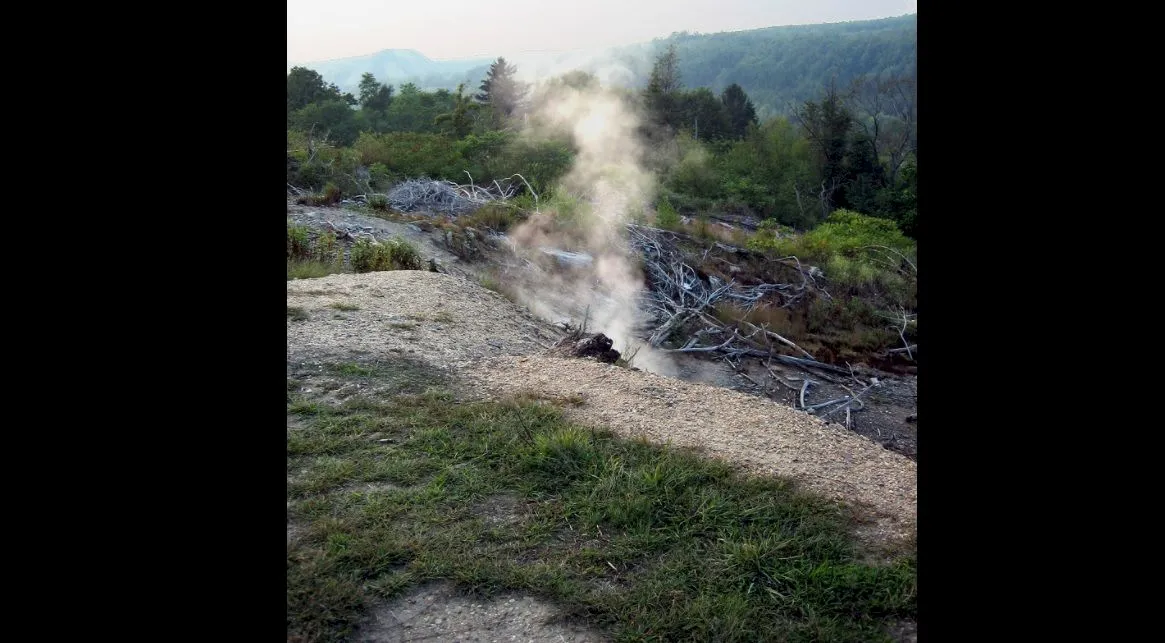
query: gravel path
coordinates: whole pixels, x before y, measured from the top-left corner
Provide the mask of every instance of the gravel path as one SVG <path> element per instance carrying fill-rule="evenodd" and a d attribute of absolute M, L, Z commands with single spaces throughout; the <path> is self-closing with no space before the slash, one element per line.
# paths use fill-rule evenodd
<path fill-rule="evenodd" d="M 402 352 L 448 371 L 465 367 L 473 360 L 506 354 L 523 355 L 542 351 L 560 337 L 552 328 L 498 294 L 453 275 L 423 271 L 388 271 L 362 274 L 337 274 L 315 279 L 287 281 L 287 307 L 303 309 L 309 319 L 297 322 L 289 315 L 287 325 L 288 359 L 291 363 L 315 360 L 342 361 L 371 361 Z"/>

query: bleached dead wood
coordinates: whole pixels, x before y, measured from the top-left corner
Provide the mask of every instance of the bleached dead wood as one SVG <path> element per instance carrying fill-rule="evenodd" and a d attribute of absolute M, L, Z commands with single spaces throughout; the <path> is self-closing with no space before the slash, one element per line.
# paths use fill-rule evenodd
<path fill-rule="evenodd" d="M 468 213 L 490 202 L 505 201 L 515 195 L 519 187 L 510 177 L 501 181 L 493 181 L 493 187 L 483 187 L 475 184 L 471 175 L 466 172 L 470 179 L 469 185 L 459 185 L 451 181 L 433 180 L 427 178 L 413 179 L 402 182 L 390 189 L 386 196 L 390 205 L 398 211 L 407 212 L 423 210 L 447 214 L 455 216 Z"/>

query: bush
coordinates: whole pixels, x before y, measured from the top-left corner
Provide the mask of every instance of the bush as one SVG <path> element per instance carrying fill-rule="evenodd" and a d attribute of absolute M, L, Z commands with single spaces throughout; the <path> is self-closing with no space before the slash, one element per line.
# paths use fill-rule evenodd
<path fill-rule="evenodd" d="M 423 262 L 419 253 L 416 248 L 403 239 L 395 238 L 384 242 L 374 243 L 366 238 L 362 238 L 353 245 L 350 254 L 352 267 L 355 272 L 361 273 L 402 269 L 413 270 L 420 270 L 423 266 Z"/>
<path fill-rule="evenodd" d="M 873 246 L 880 246 L 901 254 L 912 261 L 916 251 L 914 242 L 903 235 L 893 221 L 864 215 L 846 210 L 836 210 L 823 223 L 803 235 L 791 237 L 778 237 L 770 233 L 753 235 L 748 244 L 755 250 L 770 250 L 783 255 L 794 255 L 804 260 L 810 260 L 824 263 L 830 261 L 835 255 L 865 263 L 876 263 L 877 254 L 867 251 Z"/>
<path fill-rule="evenodd" d="M 678 139 L 681 156 L 680 161 L 673 167 L 666 182 L 676 192 L 692 197 L 710 199 L 720 196 L 721 190 L 721 178 L 711 156 L 702 144 L 682 134 Z"/>
<path fill-rule="evenodd" d="M 386 195 L 382 194 L 374 194 L 368 197 L 368 206 L 374 210 L 387 211 L 389 210 L 389 203 Z"/>
<path fill-rule="evenodd" d="M 413 178 L 421 176 L 427 176 L 461 182 L 466 179 L 463 171 L 467 165 L 458 148 L 458 142 L 441 135 L 409 132 L 396 132 L 381 134 L 365 133 L 360 134 L 353 147 L 361 164 L 377 168 L 377 174 L 382 177 L 392 176 Z"/>
<path fill-rule="evenodd" d="M 287 259 L 311 259 L 311 252 L 308 235 L 309 231 L 307 227 L 294 224 L 292 221 L 288 220 L 287 225 Z"/>
<path fill-rule="evenodd" d="M 330 263 L 338 263 L 342 262 L 342 252 L 340 252 L 335 236 L 330 233 L 323 233 L 317 236 L 314 248 L 311 254 L 313 258 L 321 262 Z"/>
<path fill-rule="evenodd" d="M 369 181 L 374 190 L 386 191 L 404 177 L 390 170 L 384 163 L 376 162 L 369 167 Z"/>
<path fill-rule="evenodd" d="M 504 148 L 501 154 L 489 168 L 493 177 L 499 179 L 511 176 L 516 173 L 521 174 L 535 191 L 542 197 L 547 197 L 549 191 L 568 170 L 574 159 L 574 152 L 566 141 L 544 141 L 534 142 L 523 140 L 515 140 Z"/>
<path fill-rule="evenodd" d="M 514 225 L 519 219 L 515 207 L 504 203 L 489 203 L 479 208 L 470 215 L 461 217 L 458 222 L 465 227 L 474 228 L 482 228 L 499 232 L 504 232 Z"/>
<path fill-rule="evenodd" d="M 668 198 L 664 197 L 660 201 L 657 206 L 656 221 L 656 226 L 665 229 L 673 229 L 679 226 L 680 222 L 679 213 L 672 205 Z"/>
<path fill-rule="evenodd" d="M 343 194 L 339 187 L 334 184 L 329 182 L 321 193 L 306 195 L 297 200 L 302 204 L 312 206 L 322 206 L 335 205 L 341 201 Z"/>

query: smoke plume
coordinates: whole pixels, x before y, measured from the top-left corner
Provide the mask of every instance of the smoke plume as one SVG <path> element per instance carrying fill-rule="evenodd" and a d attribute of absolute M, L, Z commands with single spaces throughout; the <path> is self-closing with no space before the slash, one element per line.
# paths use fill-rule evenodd
<path fill-rule="evenodd" d="M 586 310 L 588 331 L 604 333 L 614 341 L 614 348 L 625 353 L 636 350 L 633 365 L 665 375 L 674 375 L 673 360 L 636 338 L 636 329 L 649 321 L 637 303 L 645 285 L 637 254 L 628 247 L 625 224 L 636 214 L 644 212 L 656 188 L 654 175 L 644 166 L 645 152 L 639 133 L 642 116 L 627 97 L 603 88 L 599 83 L 586 83 L 582 86 L 544 85 L 535 94 L 522 136 L 537 140 L 569 137 L 577 151 L 573 164 L 554 190 L 556 195 L 511 234 L 516 246 L 532 251 L 552 250 L 591 256 L 591 261 L 578 261 L 574 267 L 553 271 L 535 283 L 514 285 L 521 299 L 536 313 L 549 318 L 569 317 L 577 324 Z"/>

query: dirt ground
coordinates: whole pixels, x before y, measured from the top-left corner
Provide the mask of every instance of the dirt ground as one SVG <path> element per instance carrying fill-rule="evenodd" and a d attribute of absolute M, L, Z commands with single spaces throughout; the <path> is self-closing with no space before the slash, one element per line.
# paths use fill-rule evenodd
<path fill-rule="evenodd" d="M 608 639 L 599 634 L 560 620 L 558 612 L 554 607 L 531 597 L 512 594 L 485 601 L 468 597 L 446 584 L 424 586 L 395 601 L 377 606 L 353 638 L 356 643 L 401 643 L 415 641 L 482 643 L 518 641 L 536 643 L 600 643 Z"/>

